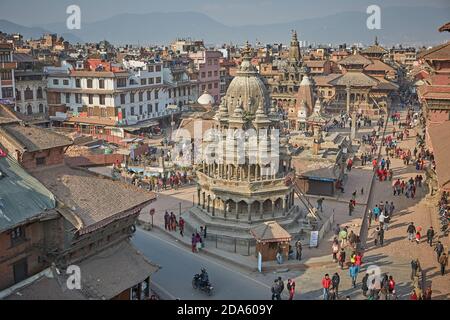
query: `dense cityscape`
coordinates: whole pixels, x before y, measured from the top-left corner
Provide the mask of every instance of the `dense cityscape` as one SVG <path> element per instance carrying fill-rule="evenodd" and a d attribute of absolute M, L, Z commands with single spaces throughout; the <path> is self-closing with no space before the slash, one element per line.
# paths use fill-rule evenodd
<path fill-rule="evenodd" d="M 42 33 L 39 38 L 29 38 L 18 32 L 0 31 L 0 299 L 9 300 L 448 300 L 450 293 L 450 275 L 448 271 L 450 188 L 450 41 L 430 45 L 386 44 L 374 29 L 372 42 L 321 44 L 313 39 L 302 39 L 302 30 L 285 30 L 288 43 L 264 43 L 258 41 L 212 44 L 195 36 L 174 38 L 161 45 L 121 44 L 104 40 L 93 43 L 74 42 L 57 33 Z M 435 21 L 435 33 L 449 37 L 449 21 Z"/>

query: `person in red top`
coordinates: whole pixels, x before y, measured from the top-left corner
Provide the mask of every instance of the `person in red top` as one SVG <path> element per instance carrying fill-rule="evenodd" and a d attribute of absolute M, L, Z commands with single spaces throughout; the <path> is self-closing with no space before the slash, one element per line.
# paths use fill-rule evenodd
<path fill-rule="evenodd" d="M 377 166 L 377 161 L 375 158 L 372 162 L 374 172 L 376 170 Z"/>
<path fill-rule="evenodd" d="M 178 223 L 179 224 L 180 234 L 183 238 L 184 235 L 184 228 L 185 222 L 183 218 L 181 216 Z"/>
<path fill-rule="evenodd" d="M 414 290 L 410 296 L 410 300 L 418 300 L 418 299 L 417 295 L 415 291 Z"/>
<path fill-rule="evenodd" d="M 324 278 L 322 279 L 323 295 L 323 300 L 328 300 L 329 296 L 329 291 L 331 284 L 331 279 L 329 276 L 329 274 L 325 274 Z"/>
<path fill-rule="evenodd" d="M 357 253 L 355 257 L 355 265 L 358 265 L 356 266 L 361 267 L 362 263 L 362 257 L 361 253 Z"/>
<path fill-rule="evenodd" d="M 392 294 L 393 294 L 393 293 L 395 289 L 395 282 L 392 276 L 389 276 L 389 281 L 388 285 L 389 293 Z"/>
<path fill-rule="evenodd" d="M 289 300 L 293 300 L 293 299 L 295 292 L 295 287 L 296 285 L 294 280 L 290 279 L 288 279 L 287 288 L 289 292 Z"/>

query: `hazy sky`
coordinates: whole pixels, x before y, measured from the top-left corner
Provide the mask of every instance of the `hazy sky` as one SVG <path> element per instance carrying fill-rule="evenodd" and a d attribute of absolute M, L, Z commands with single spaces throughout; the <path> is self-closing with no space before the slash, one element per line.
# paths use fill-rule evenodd
<path fill-rule="evenodd" d="M 365 10 L 369 4 L 378 4 L 382 9 L 391 6 L 416 6 L 449 7 L 449 0 L 303 0 L 125 0 L 0 0 L 0 19 L 4 19 L 27 26 L 40 25 L 56 22 L 63 22 L 67 19 L 66 9 L 68 5 L 76 4 L 80 6 L 82 15 L 82 21 L 89 22 L 101 20 L 122 13 L 174 12 L 187 11 L 195 11 L 207 14 L 212 18 L 227 25 L 237 25 L 273 23 L 313 17 L 317 17 L 344 11 Z"/>

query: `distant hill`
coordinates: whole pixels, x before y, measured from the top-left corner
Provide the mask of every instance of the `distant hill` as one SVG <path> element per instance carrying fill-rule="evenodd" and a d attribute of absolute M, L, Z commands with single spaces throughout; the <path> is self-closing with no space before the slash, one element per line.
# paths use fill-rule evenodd
<path fill-rule="evenodd" d="M 377 36 L 382 44 L 389 46 L 399 43 L 413 45 L 430 45 L 442 42 L 450 38 L 448 33 L 441 33 L 437 31 L 438 27 L 450 20 L 450 8 L 404 7 L 381 8 L 381 30 L 369 30 L 366 26 L 367 13 L 363 12 L 344 12 L 319 18 L 298 20 L 274 24 L 238 26 L 227 26 L 215 20 L 204 14 L 196 12 L 174 12 L 170 13 L 158 12 L 142 14 L 122 14 L 103 20 L 91 23 L 82 23 L 80 30 L 70 30 L 70 36 L 89 42 L 97 42 L 105 39 L 115 44 L 165 44 L 179 37 L 189 37 L 199 39 L 204 39 L 206 43 L 242 43 L 246 40 L 253 42 L 257 39 L 263 43 L 274 42 L 288 43 L 291 29 L 296 29 L 299 34 L 299 39 L 322 44 L 331 43 L 335 44 L 342 43 L 352 44 L 358 42 L 365 44 L 373 43 L 373 38 Z M 65 22 L 42 25 L 37 28 L 29 28 L 9 23 L 8 29 L 2 31 L 14 32 L 22 32 L 26 37 L 31 35 L 35 37 L 45 29 L 61 34 L 68 33 Z M 0 24 L 1 31 L 3 22 L 8 22 L 3 19 Z M 15 25 L 17 29 L 10 28 Z"/>
<path fill-rule="evenodd" d="M 14 23 L 4 19 L 0 19 L 0 31 L 10 34 L 15 33 L 20 33 L 26 39 L 39 39 L 43 34 L 50 33 L 54 33 L 55 31 L 48 29 L 40 27 L 28 27 Z M 62 36 L 66 40 L 72 43 L 83 42 L 81 39 L 67 32 L 67 28 L 60 33 L 58 31 L 58 35 Z"/>

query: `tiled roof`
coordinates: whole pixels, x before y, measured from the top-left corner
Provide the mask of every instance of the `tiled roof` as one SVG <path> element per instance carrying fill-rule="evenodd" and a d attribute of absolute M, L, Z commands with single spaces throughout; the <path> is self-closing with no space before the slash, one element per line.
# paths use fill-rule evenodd
<path fill-rule="evenodd" d="M 375 79 L 361 72 L 346 72 L 346 73 L 339 77 L 329 82 L 333 85 L 344 86 L 345 86 L 349 84 L 353 87 L 372 87 L 377 85 L 378 81 Z"/>
<path fill-rule="evenodd" d="M 329 82 L 343 75 L 338 73 L 337 73 L 334 73 L 327 75 L 313 76 L 313 79 L 317 87 L 318 86 L 331 86 L 331 84 Z"/>
<path fill-rule="evenodd" d="M 0 232 L 10 229 L 15 226 L 23 223 L 37 217 L 45 215 L 55 208 L 56 202 L 52 193 L 36 179 L 27 173 L 19 164 L 16 160 L 9 156 L 5 157 L 0 157 L 0 171 L 3 176 L 0 180 Z"/>
<path fill-rule="evenodd" d="M 386 71 L 394 71 L 395 69 L 387 64 L 378 59 L 373 59 L 372 62 L 372 64 L 367 65 L 364 69 L 364 70 L 373 71 L 383 70 Z"/>
<path fill-rule="evenodd" d="M 140 283 L 157 271 L 160 267 L 151 263 L 139 252 L 135 248 L 127 239 L 94 255 L 78 263 L 81 271 L 81 289 L 68 290 L 66 286 L 68 276 L 63 272 L 57 273 L 54 267 L 49 268 L 39 274 L 35 280 L 19 289 L 16 290 L 6 297 L 7 300 L 109 300 L 126 290 Z"/>
<path fill-rule="evenodd" d="M 292 236 L 275 221 L 268 221 L 261 224 L 250 231 L 253 236 L 259 241 L 265 242 L 269 242 L 290 241 Z"/>
<path fill-rule="evenodd" d="M 362 51 L 363 54 L 386 54 L 388 51 L 382 47 L 378 45 L 373 45 L 363 50 Z"/>
<path fill-rule="evenodd" d="M 350 55 L 338 62 L 339 65 L 367 65 L 372 64 L 372 61 L 369 59 L 359 54 L 353 54 L 351 55 Z"/>
<path fill-rule="evenodd" d="M 82 169 L 71 168 L 62 164 L 61 166 L 49 167 L 33 172 L 33 175 L 40 181 L 74 214 L 81 220 L 82 225 L 78 226 L 80 233 L 86 233 L 91 231 L 120 218 L 129 211 L 144 205 L 156 199 L 155 194 L 125 183 L 98 176 Z"/>
<path fill-rule="evenodd" d="M 57 147 L 68 146 L 72 145 L 72 140 L 63 135 L 57 133 L 51 130 L 30 125 L 27 125 L 14 123 L 12 124 L 5 124 L 0 126 L 0 133 L 8 136 L 14 140 L 24 151 L 32 152 L 49 149 Z"/>
<path fill-rule="evenodd" d="M 418 58 L 429 60 L 450 60 L 450 41 L 448 42 L 434 47 L 424 51 L 418 55 Z"/>

